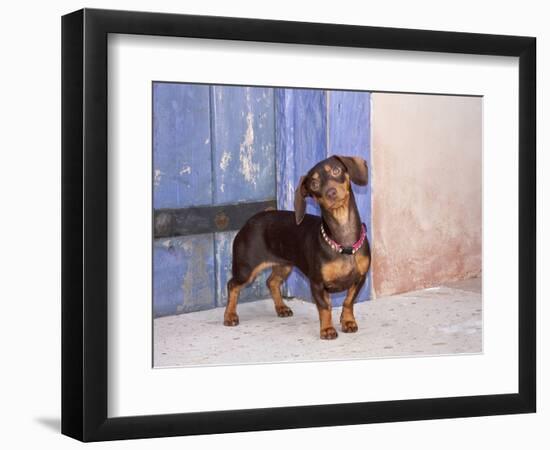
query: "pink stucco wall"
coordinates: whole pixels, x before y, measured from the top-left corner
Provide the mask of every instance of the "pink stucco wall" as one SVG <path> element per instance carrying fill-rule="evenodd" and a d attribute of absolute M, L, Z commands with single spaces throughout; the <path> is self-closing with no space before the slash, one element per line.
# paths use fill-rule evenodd
<path fill-rule="evenodd" d="M 482 218 L 482 98 L 473 97 L 381 93 L 372 95 L 372 175 L 373 286 L 375 297 L 437 285 L 449 281 L 469 278 L 481 274 Z"/>

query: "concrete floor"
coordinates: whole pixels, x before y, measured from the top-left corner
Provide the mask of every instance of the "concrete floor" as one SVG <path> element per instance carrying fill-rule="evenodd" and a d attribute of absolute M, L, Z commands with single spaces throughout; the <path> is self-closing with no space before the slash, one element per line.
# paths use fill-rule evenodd
<path fill-rule="evenodd" d="M 360 303 L 355 306 L 355 314 L 359 329 L 357 333 L 341 333 L 338 322 L 341 308 L 333 308 L 333 320 L 339 333 L 337 340 L 328 341 L 319 339 L 319 327 L 317 310 L 313 304 L 296 299 L 286 301 L 295 315 L 287 318 L 277 318 L 271 300 L 240 304 L 238 310 L 240 325 L 233 327 L 223 327 L 223 308 L 154 319 L 154 367 L 205 365 L 242 364 L 323 360 L 361 359 L 379 357 L 420 356 L 465 353 L 478 353 L 482 351 L 482 311 L 481 278 L 449 283 L 444 286 L 387 297 Z"/>

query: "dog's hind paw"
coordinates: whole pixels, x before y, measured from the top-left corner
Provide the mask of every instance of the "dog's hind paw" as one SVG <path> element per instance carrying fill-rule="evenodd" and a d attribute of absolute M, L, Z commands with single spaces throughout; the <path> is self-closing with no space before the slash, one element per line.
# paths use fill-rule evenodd
<path fill-rule="evenodd" d="M 330 328 L 322 329 L 320 332 L 320 337 L 321 339 L 330 340 L 335 339 L 338 337 L 338 333 L 334 327 L 328 327 Z"/>
<path fill-rule="evenodd" d="M 293 312 L 292 311 L 288 306 L 284 305 L 283 306 L 277 307 L 275 308 L 278 316 L 281 317 L 289 317 L 293 316 Z"/>
<path fill-rule="evenodd" d="M 223 322 L 225 326 L 235 326 L 239 324 L 239 318 L 237 314 L 235 313 L 228 313 L 230 314 L 225 314 L 224 318 L 224 322 Z"/>

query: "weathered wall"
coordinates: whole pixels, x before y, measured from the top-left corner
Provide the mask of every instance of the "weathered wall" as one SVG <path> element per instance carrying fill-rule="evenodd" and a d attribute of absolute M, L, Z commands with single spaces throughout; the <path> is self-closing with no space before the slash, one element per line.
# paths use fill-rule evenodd
<path fill-rule="evenodd" d="M 481 273 L 482 167 L 482 99 L 473 97 L 378 93 L 372 95 L 372 166 L 373 212 L 372 216 L 373 238 L 373 287 L 376 296 L 398 293 L 435 285 L 448 281 L 468 278 Z"/>

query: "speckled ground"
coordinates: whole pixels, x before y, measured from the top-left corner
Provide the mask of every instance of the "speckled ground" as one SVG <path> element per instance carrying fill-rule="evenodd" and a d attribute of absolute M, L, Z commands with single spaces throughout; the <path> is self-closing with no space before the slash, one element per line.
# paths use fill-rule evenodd
<path fill-rule="evenodd" d="M 223 308 L 154 319 L 154 366 L 161 367 L 200 365 L 243 364 L 298 361 L 353 359 L 384 357 L 434 355 L 464 353 L 478 353 L 482 351 L 482 316 L 481 279 L 474 279 L 448 284 L 444 286 L 358 303 L 354 309 L 359 328 L 358 333 L 348 334 L 340 332 L 338 323 L 340 308 L 333 309 L 333 320 L 339 333 L 338 338 L 332 341 L 320 340 L 317 310 L 313 304 L 296 299 L 286 301 L 294 313 L 293 317 L 280 318 L 275 315 L 272 299 L 239 305 L 240 326 L 235 327 L 223 327 Z"/>

